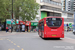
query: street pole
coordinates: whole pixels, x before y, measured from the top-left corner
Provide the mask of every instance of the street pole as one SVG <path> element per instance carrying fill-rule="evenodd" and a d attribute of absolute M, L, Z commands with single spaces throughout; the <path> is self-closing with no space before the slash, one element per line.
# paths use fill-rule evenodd
<path fill-rule="evenodd" d="M 13 26 L 13 21 L 12 23 L 13 17 L 13 0 L 12 1 L 12 12 L 11 23 L 11 32 L 12 34 Z"/>

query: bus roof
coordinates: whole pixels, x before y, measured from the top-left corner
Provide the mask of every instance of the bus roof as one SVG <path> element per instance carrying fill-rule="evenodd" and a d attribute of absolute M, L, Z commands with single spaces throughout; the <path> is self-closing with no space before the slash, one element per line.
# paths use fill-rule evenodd
<path fill-rule="evenodd" d="M 44 18 L 62 18 L 64 17 L 52 16 L 49 16 L 47 17 Z"/>
<path fill-rule="evenodd" d="M 39 22 L 45 19 L 46 18 L 62 18 L 64 17 L 54 16 L 49 16 L 47 17 L 46 17 L 40 20 Z"/>

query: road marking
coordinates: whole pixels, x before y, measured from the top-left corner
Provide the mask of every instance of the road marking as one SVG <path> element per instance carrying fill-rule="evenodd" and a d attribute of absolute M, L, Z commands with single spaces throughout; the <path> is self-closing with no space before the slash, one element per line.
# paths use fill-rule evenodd
<path fill-rule="evenodd" d="M 23 48 L 20 50 L 25 50 Z"/>
<path fill-rule="evenodd" d="M 11 43 L 13 43 L 12 40 Z"/>
<path fill-rule="evenodd" d="M 65 37 L 63 41 L 66 42 L 70 43 L 75 44 L 75 39 L 70 38 L 66 37 Z"/>
<path fill-rule="evenodd" d="M 11 41 L 10 39 L 9 41 Z"/>
<path fill-rule="evenodd" d="M 16 50 L 14 49 L 7 49 L 10 50 Z"/>
<path fill-rule="evenodd" d="M 75 36 L 75 35 L 69 34 L 65 34 L 65 36 Z"/>
<path fill-rule="evenodd" d="M 14 45 L 16 45 L 15 42 Z"/>
<path fill-rule="evenodd" d="M 2 39 L 0 39 L 0 40 L 4 40 Z"/>
<path fill-rule="evenodd" d="M 20 48 L 20 46 L 16 46 L 19 48 Z"/>
<path fill-rule="evenodd" d="M 6 39 L 9 41 L 15 45 L 16 45 L 16 44 L 11 41 L 12 40 Z M 14 49 L 7 49 L 10 50 L 16 50 Z M 17 45 L 18 48 L 19 48 L 21 47 Z M 24 50 L 23 47 L 22 50 Z"/>
<path fill-rule="evenodd" d="M 12 49 L 7 49 L 10 50 Z"/>
<path fill-rule="evenodd" d="M 7 40 L 9 40 L 8 38 Z"/>
<path fill-rule="evenodd" d="M 72 40 L 75 40 L 75 39 L 67 37 L 64 37 Z"/>
<path fill-rule="evenodd" d="M 14 48 L 13 50 L 15 50 Z"/>

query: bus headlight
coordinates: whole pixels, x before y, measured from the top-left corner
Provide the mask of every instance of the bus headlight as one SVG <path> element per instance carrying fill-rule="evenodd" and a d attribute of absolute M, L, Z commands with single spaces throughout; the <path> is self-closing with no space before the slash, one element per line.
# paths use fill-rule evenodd
<path fill-rule="evenodd" d="M 46 24 L 45 25 L 46 27 Z"/>

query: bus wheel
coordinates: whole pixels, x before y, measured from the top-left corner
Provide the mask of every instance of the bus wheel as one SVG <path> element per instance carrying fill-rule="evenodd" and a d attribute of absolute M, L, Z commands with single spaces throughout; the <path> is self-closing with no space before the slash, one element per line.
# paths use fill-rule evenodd
<path fill-rule="evenodd" d="M 41 34 L 41 38 L 45 39 L 44 38 L 42 32 Z"/>
<path fill-rule="evenodd" d="M 75 35 L 75 32 L 72 33 Z"/>
<path fill-rule="evenodd" d="M 37 33 L 39 34 L 39 37 L 41 37 L 41 33 Z"/>
<path fill-rule="evenodd" d="M 59 40 L 60 40 L 60 38 L 56 38 Z"/>

